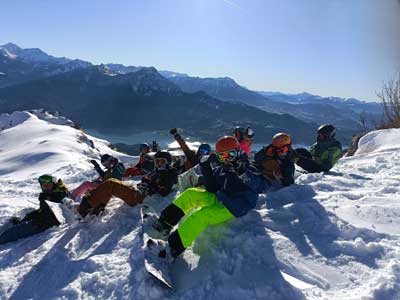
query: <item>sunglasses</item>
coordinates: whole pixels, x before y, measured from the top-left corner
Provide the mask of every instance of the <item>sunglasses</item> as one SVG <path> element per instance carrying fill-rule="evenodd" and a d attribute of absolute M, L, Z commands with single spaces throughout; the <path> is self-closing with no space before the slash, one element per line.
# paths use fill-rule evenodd
<path fill-rule="evenodd" d="M 275 151 L 278 153 L 285 153 L 289 151 L 289 146 L 287 145 L 277 148 L 275 148 Z"/>
<path fill-rule="evenodd" d="M 223 162 L 223 161 L 227 160 L 231 160 L 235 159 L 238 155 L 238 151 L 234 149 L 233 149 L 231 150 L 230 150 L 218 153 L 217 154 L 218 159 Z"/>
<path fill-rule="evenodd" d="M 163 158 L 158 158 L 154 159 L 154 160 L 157 165 L 164 165 L 168 164 L 168 163 L 167 159 Z"/>

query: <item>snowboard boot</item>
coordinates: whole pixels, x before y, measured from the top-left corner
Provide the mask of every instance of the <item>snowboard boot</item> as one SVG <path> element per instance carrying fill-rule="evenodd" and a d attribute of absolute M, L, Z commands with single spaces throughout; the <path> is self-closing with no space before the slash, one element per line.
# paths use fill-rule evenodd
<path fill-rule="evenodd" d="M 87 201 L 91 198 L 88 196 L 84 196 L 81 201 L 77 208 L 77 211 L 83 218 L 93 210 L 93 209 L 89 202 Z"/>
<path fill-rule="evenodd" d="M 151 232 L 154 234 L 150 236 L 152 236 L 157 237 L 161 239 L 166 240 L 168 237 L 173 227 L 173 226 L 169 224 L 161 218 L 159 218 L 152 226 L 152 228 L 155 230 Z"/>
<path fill-rule="evenodd" d="M 167 241 L 160 240 L 156 239 L 149 239 L 147 242 L 147 247 L 153 255 L 154 255 L 158 257 L 166 262 L 170 264 L 174 262 L 175 258 L 177 258 L 172 255 L 171 249 Z"/>

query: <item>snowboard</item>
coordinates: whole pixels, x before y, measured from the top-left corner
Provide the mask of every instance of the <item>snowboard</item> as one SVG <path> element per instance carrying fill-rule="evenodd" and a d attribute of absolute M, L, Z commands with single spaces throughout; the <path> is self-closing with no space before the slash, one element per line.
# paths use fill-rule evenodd
<path fill-rule="evenodd" d="M 141 217 L 143 249 L 144 255 L 144 265 L 147 272 L 153 277 L 166 287 L 171 289 L 173 288 L 171 276 L 169 263 L 165 261 L 150 250 L 151 245 L 158 240 L 151 236 L 152 225 L 158 218 L 158 216 L 154 209 L 147 205 L 143 205 L 140 211 Z"/>

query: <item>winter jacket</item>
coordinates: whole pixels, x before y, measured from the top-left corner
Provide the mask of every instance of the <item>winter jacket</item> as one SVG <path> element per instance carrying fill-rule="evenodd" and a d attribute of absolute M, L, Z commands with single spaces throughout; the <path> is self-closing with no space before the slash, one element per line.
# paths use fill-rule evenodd
<path fill-rule="evenodd" d="M 279 178 L 283 186 L 287 186 L 294 183 L 294 177 L 295 167 L 291 157 L 291 153 L 290 150 L 284 159 L 280 159 L 273 149 L 272 144 L 268 146 L 264 147 L 259 151 L 255 154 L 254 158 L 257 165 L 262 171 L 262 174 L 271 182 L 272 182 Z"/>
<path fill-rule="evenodd" d="M 228 166 L 221 164 L 213 168 L 209 160 L 201 164 L 201 169 L 204 176 L 204 184 L 207 191 L 216 194 L 218 199 L 235 217 L 240 217 L 248 213 L 247 212 L 255 207 L 258 199 L 258 194 L 264 192 L 266 186 L 266 182 L 262 176 L 260 171 L 251 163 L 248 160 L 246 155 L 238 160 L 233 166 Z"/>
<path fill-rule="evenodd" d="M 142 183 L 149 185 L 151 189 L 150 194 L 154 194 L 159 193 L 162 197 L 168 195 L 172 190 L 173 185 L 177 183 L 178 173 L 176 169 L 172 167 L 167 168 L 169 169 L 163 170 L 155 170 L 149 174 L 142 177 Z"/>
<path fill-rule="evenodd" d="M 240 147 L 242 151 L 246 153 L 249 158 L 251 153 L 251 149 L 250 147 L 245 140 L 242 140 L 240 143 Z"/>
<path fill-rule="evenodd" d="M 326 141 L 316 143 L 311 146 L 310 150 L 313 160 L 321 166 L 324 171 L 329 171 L 336 163 L 342 155 L 342 147 L 340 142 L 335 139 L 331 139 Z"/>
<path fill-rule="evenodd" d="M 46 228 L 56 225 L 59 225 L 59 222 L 55 218 L 51 210 L 45 200 L 57 203 L 61 203 L 63 199 L 67 196 L 68 190 L 64 183 L 59 179 L 52 191 L 44 192 L 40 193 L 39 197 L 40 205 L 39 209 L 33 211 L 27 214 L 21 221 L 22 222 L 29 221 L 33 224 L 39 227 Z"/>
<path fill-rule="evenodd" d="M 152 161 L 147 160 L 145 157 L 146 154 L 142 153 L 137 164 L 135 166 L 127 168 L 123 176 L 123 177 L 140 176 L 145 174 L 154 169 L 154 162 Z"/>
<path fill-rule="evenodd" d="M 111 178 L 115 178 L 121 180 L 122 180 L 123 177 L 125 173 L 125 169 L 124 165 L 116 160 L 115 164 L 109 169 L 108 169 L 105 171 L 98 165 L 95 166 L 95 169 L 98 173 L 103 181 L 104 181 Z"/>
<path fill-rule="evenodd" d="M 199 157 L 196 152 L 190 149 L 183 138 L 178 134 L 177 134 L 174 136 L 185 155 L 186 159 L 184 166 L 184 169 L 181 171 L 186 171 L 193 167 L 199 163 Z"/>

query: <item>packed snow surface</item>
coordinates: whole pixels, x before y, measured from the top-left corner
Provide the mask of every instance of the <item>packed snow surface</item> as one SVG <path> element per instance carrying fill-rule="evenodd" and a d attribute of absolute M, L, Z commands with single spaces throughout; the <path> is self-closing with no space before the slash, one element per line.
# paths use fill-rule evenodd
<path fill-rule="evenodd" d="M 297 299 L 328 300 L 400 300 L 400 184 L 400 129 L 371 132 L 361 139 L 359 149 L 355 156 L 341 159 L 329 174 L 298 174 L 295 185 L 260 196 L 257 208 L 244 217 L 207 229 L 172 267 L 172 272 L 175 289 L 171 291 L 163 287 L 144 271 L 139 221 L 139 207 L 130 208 L 118 199 L 112 199 L 102 217 L 89 218 L 83 222 L 71 221 L 35 236 L 0 246 L 0 299 L 242 299 L 291 300 Z M 96 176 L 88 159 L 98 159 L 100 154 L 109 153 L 119 157 L 125 163 L 134 162 L 138 159 L 114 152 L 104 140 L 97 139 L 69 126 L 68 122 L 60 118 L 39 113 L 18 112 L 0 116 L 0 224 L 7 216 L 21 215 L 38 206 L 37 197 L 39 190 L 37 178 L 40 174 L 51 173 L 64 180 L 71 189 L 80 183 Z M 153 197 L 144 201 L 160 210 L 171 202 L 177 192 L 167 197 Z"/>

